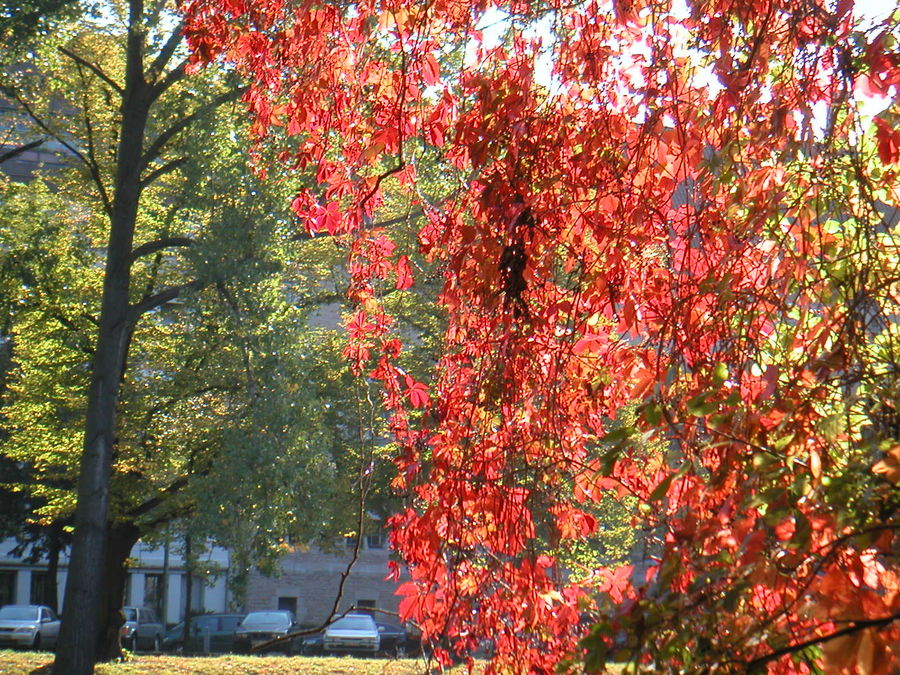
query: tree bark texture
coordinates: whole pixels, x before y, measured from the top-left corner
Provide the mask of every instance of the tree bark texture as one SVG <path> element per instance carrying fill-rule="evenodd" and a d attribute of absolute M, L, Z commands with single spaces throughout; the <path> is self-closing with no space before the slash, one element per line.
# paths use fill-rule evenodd
<path fill-rule="evenodd" d="M 47 577 L 48 581 L 45 591 L 44 603 L 56 612 L 58 609 L 58 589 L 57 582 L 59 559 L 62 546 L 62 524 L 57 521 L 50 525 L 48 533 L 48 555 Z"/>
<path fill-rule="evenodd" d="M 127 561 L 133 547 L 140 537 L 141 531 L 133 522 L 112 524 L 109 528 L 109 534 L 104 563 L 104 580 L 100 602 L 98 624 L 101 628 L 98 636 L 96 648 L 96 661 L 101 662 L 111 661 L 122 657 L 122 647 L 120 639 L 120 630 L 125 618 L 121 613 L 127 578 Z"/>

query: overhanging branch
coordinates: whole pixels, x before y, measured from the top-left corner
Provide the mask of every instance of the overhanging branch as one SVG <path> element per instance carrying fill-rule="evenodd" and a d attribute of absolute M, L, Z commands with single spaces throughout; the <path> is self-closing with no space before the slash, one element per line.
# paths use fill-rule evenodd
<path fill-rule="evenodd" d="M 42 145 L 46 141 L 43 139 L 27 143 L 7 151 L 0 153 L 0 164 L 15 158 L 17 156 Z"/>
<path fill-rule="evenodd" d="M 185 292 L 193 290 L 199 290 L 206 286 L 206 281 L 196 280 L 194 281 L 165 289 L 151 296 L 145 298 L 141 301 L 133 305 L 129 309 L 129 323 L 133 324 L 144 314 L 169 302 L 177 298 Z"/>
<path fill-rule="evenodd" d="M 145 177 L 141 182 L 141 187 L 145 188 L 162 176 L 174 170 L 185 163 L 188 159 L 185 157 L 181 157 L 168 162 L 157 168 Z"/>
<path fill-rule="evenodd" d="M 900 612 L 896 614 L 876 619 L 870 619 L 851 621 L 849 626 L 835 632 L 776 650 L 764 656 L 756 658 L 746 662 L 746 668 L 748 672 L 756 670 L 768 663 L 790 654 L 799 652 L 807 648 L 867 629 L 872 628 L 881 629 L 896 621 L 900 620 Z"/>
<path fill-rule="evenodd" d="M 189 247 L 194 246 L 196 242 L 192 239 L 185 237 L 167 237 L 148 242 L 141 245 L 132 251 L 131 258 L 132 263 L 143 256 L 147 256 L 167 248 L 182 247 Z"/>
<path fill-rule="evenodd" d="M 150 95 L 151 101 L 155 101 L 160 96 L 169 88 L 184 77 L 188 63 L 188 59 L 185 59 L 171 70 L 162 78 L 153 85 L 150 90 Z"/>
<path fill-rule="evenodd" d="M 59 46 L 58 51 L 79 64 L 87 68 L 117 92 L 121 97 L 124 93 L 123 88 L 110 77 L 98 66 L 90 62 L 64 47 Z"/>
<path fill-rule="evenodd" d="M 200 106 L 190 114 L 180 119 L 171 126 L 159 134 L 147 150 L 141 161 L 141 170 L 147 166 L 159 156 L 165 146 L 171 139 L 184 130 L 199 117 L 217 108 L 227 102 L 235 100 L 247 90 L 244 86 L 224 93 L 205 104 Z"/>
<path fill-rule="evenodd" d="M 165 488 L 159 491 L 157 495 L 143 502 L 129 511 L 128 515 L 134 519 L 136 519 L 147 514 L 162 504 L 167 497 L 178 492 L 188 484 L 188 479 L 185 477 L 181 477 Z"/>
<path fill-rule="evenodd" d="M 106 214 L 112 214 L 112 203 L 101 178 L 99 166 L 87 157 L 72 144 L 67 141 L 58 133 L 51 128 L 35 111 L 31 106 L 20 94 L 17 90 L 5 86 L 0 88 L 0 92 L 15 99 L 35 125 L 59 143 L 70 153 L 86 166 L 98 190 Z"/>
<path fill-rule="evenodd" d="M 161 73 L 168 63 L 171 57 L 183 38 L 183 34 L 184 22 L 182 21 L 176 26 L 159 52 L 150 67 L 148 73 L 153 80 Z"/>

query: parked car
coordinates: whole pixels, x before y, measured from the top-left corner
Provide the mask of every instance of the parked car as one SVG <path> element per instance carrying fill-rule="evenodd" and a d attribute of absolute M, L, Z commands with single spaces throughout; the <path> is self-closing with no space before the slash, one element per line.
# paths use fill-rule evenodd
<path fill-rule="evenodd" d="M 323 642 L 324 638 L 324 632 L 320 631 L 307 635 L 301 636 L 299 639 L 299 649 L 301 654 L 306 655 L 318 655 L 324 652 Z"/>
<path fill-rule="evenodd" d="M 6 605 L 0 609 L 0 646 L 22 647 L 34 650 L 55 648 L 60 627 L 60 620 L 51 608 L 41 605 Z"/>
<path fill-rule="evenodd" d="M 256 650 L 257 646 L 294 632 L 298 629 L 293 613 L 287 610 L 250 612 L 241 622 L 234 633 L 234 648 L 236 652 L 249 653 Z M 299 639 L 295 638 L 264 649 L 268 652 L 284 652 L 288 654 L 298 653 L 300 646 Z"/>
<path fill-rule="evenodd" d="M 401 626 L 387 621 L 375 620 L 380 639 L 379 651 L 394 656 L 404 656 L 407 652 L 407 635 L 405 629 Z"/>
<path fill-rule="evenodd" d="M 146 650 L 161 651 L 163 637 L 165 630 L 154 609 L 143 607 L 122 607 L 125 620 L 120 633 L 123 646 L 131 651 Z"/>
<path fill-rule="evenodd" d="M 323 639 L 323 647 L 326 652 L 352 652 L 374 654 L 378 652 L 380 644 L 379 632 L 373 618 L 368 615 L 356 614 L 342 617 L 326 628 Z"/>
<path fill-rule="evenodd" d="M 234 634 L 237 627 L 246 615 L 240 614 L 210 614 L 192 617 L 190 621 L 188 641 L 184 643 L 184 622 L 179 623 L 165 633 L 162 646 L 164 651 L 184 653 L 194 653 L 198 652 L 221 653 L 234 651 Z M 207 645 L 206 641 L 206 635 L 210 637 Z"/>

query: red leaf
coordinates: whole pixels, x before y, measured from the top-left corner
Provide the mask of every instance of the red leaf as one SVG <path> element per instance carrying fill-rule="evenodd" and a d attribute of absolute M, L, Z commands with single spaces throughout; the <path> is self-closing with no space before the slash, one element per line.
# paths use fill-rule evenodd
<path fill-rule="evenodd" d="M 413 277 L 410 264 L 407 256 L 403 255 L 398 259 L 396 271 L 397 271 L 396 289 L 409 289 L 413 284 Z"/>
<path fill-rule="evenodd" d="M 423 78 L 428 86 L 434 86 L 439 82 L 440 76 L 440 68 L 438 63 L 433 54 L 429 53 L 424 56 L 422 63 L 422 72 Z"/>
<path fill-rule="evenodd" d="M 889 164 L 896 163 L 900 158 L 900 131 L 893 130 L 889 124 L 880 118 L 875 118 L 876 130 L 876 134 L 879 158 L 885 164 Z"/>
<path fill-rule="evenodd" d="M 420 382 L 415 381 L 414 379 L 407 375 L 405 381 L 408 388 L 408 396 L 411 404 L 416 408 L 423 408 L 428 405 L 429 401 L 428 391 L 426 385 Z"/>

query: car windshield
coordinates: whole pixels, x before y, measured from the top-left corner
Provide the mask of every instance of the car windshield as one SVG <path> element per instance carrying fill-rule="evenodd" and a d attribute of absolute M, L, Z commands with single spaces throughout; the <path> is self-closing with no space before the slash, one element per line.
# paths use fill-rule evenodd
<path fill-rule="evenodd" d="M 126 621 L 137 621 L 137 613 L 135 608 L 123 608 L 123 611 Z"/>
<path fill-rule="evenodd" d="M 335 622 L 332 626 L 333 629 L 344 630 L 362 630 L 371 631 L 373 627 L 373 622 L 370 617 L 362 616 L 346 616 Z"/>
<path fill-rule="evenodd" d="M 252 613 L 245 617 L 241 625 L 244 628 L 253 628 L 261 626 L 269 627 L 274 626 L 279 626 L 286 627 L 291 623 L 288 615 L 280 612 L 259 612 Z"/>
<path fill-rule="evenodd" d="M 37 621 L 38 617 L 39 609 L 35 607 L 23 606 L 5 606 L 0 611 L 0 619 L 6 620 Z"/>

